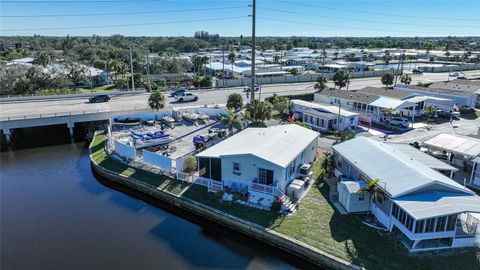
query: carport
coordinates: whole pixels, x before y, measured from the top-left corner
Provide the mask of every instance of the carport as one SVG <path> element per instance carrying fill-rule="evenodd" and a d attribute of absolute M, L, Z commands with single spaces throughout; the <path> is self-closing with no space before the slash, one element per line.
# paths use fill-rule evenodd
<path fill-rule="evenodd" d="M 391 109 L 398 113 L 403 109 L 410 108 L 411 106 L 414 110 L 416 106 L 416 104 L 415 103 L 408 101 L 402 100 L 386 97 L 381 96 L 368 104 L 368 106 L 372 108 L 374 112 L 373 117 L 376 122 L 380 122 L 383 115 L 382 112 L 388 109 Z M 412 114 L 412 124 L 414 120 L 414 115 L 415 114 Z"/>
<path fill-rule="evenodd" d="M 446 151 L 452 165 L 456 165 L 458 167 L 463 167 L 463 171 L 468 174 L 463 175 L 465 176 L 466 184 L 480 188 L 480 139 L 472 137 L 456 134 L 445 134 L 440 134 L 424 142 L 425 146 L 430 149 L 434 149 Z"/>

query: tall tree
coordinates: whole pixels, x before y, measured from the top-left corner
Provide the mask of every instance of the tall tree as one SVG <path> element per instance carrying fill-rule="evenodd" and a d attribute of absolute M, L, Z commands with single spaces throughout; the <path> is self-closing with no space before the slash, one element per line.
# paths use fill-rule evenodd
<path fill-rule="evenodd" d="M 151 109 L 157 111 L 165 107 L 165 98 L 163 94 L 159 91 L 157 90 L 153 92 L 152 92 L 148 100 L 148 104 Z"/>
<path fill-rule="evenodd" d="M 73 85 L 74 90 L 76 90 L 78 85 L 84 82 L 88 79 L 88 74 L 87 76 L 88 71 L 86 67 L 85 66 L 69 60 L 70 61 L 66 61 L 65 66 L 65 67 L 67 71 L 67 76 L 71 81 Z"/>
<path fill-rule="evenodd" d="M 346 86 L 348 80 L 348 76 L 346 72 L 343 70 L 339 70 L 334 74 L 332 79 L 333 79 L 335 85 L 339 87 L 339 89 Z"/>
<path fill-rule="evenodd" d="M 387 88 L 391 85 L 393 85 L 394 77 L 395 76 L 391 73 L 386 73 L 382 75 L 381 80 L 382 84 L 385 85 L 385 89 L 389 89 Z"/>
<path fill-rule="evenodd" d="M 374 200 L 378 200 L 383 198 L 383 194 L 379 187 L 378 188 L 377 184 L 380 180 L 378 177 L 367 184 L 367 187 L 363 188 L 358 191 L 361 193 L 367 193 L 369 196 L 369 205 L 368 210 L 369 216 L 371 213 L 371 202 Z"/>
<path fill-rule="evenodd" d="M 222 117 L 220 121 L 223 125 L 225 125 L 229 131 L 230 134 L 233 134 L 233 129 L 236 128 L 240 130 L 242 127 L 243 126 L 241 121 L 237 119 L 237 116 L 232 109 L 228 109 L 227 115 L 226 117 Z"/>
<path fill-rule="evenodd" d="M 321 91 L 324 90 L 327 86 L 327 82 L 328 82 L 326 77 L 322 76 L 319 76 L 316 81 L 315 86 L 314 84 L 314 89 Z"/>
<path fill-rule="evenodd" d="M 256 100 L 253 100 L 253 101 L 247 104 L 246 107 L 246 111 L 249 113 L 250 117 L 255 124 L 263 123 L 265 120 L 269 120 L 271 118 L 272 114 L 272 106 L 269 102 Z"/>
<path fill-rule="evenodd" d="M 227 103 L 226 107 L 229 109 L 231 109 L 237 111 L 243 107 L 243 100 L 242 95 L 237 93 L 232 93 L 234 94 L 230 94 L 227 99 Z"/>
<path fill-rule="evenodd" d="M 231 66 L 232 78 L 234 75 L 234 64 L 237 58 L 236 54 L 232 51 L 231 51 L 228 56 L 228 59 L 231 64 Z"/>

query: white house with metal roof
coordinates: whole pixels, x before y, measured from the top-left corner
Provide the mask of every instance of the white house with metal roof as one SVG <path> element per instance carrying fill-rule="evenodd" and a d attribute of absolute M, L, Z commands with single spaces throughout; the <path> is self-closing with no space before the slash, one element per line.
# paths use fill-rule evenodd
<path fill-rule="evenodd" d="M 333 105 L 316 103 L 299 100 L 291 100 L 290 109 L 298 120 L 299 119 L 312 128 L 316 130 L 327 130 L 331 131 L 338 130 L 343 131 L 349 129 L 355 129 L 358 125 L 360 113 L 358 113 L 345 110 Z"/>
<path fill-rule="evenodd" d="M 278 198 L 284 196 L 290 183 L 297 177 L 297 173 L 302 165 L 312 163 L 316 157 L 318 133 L 294 124 L 282 125 L 265 128 L 248 128 L 217 144 L 197 154 L 199 177 L 213 181 L 222 186 L 223 190 L 248 195 L 251 202 L 269 206 Z"/>
<path fill-rule="evenodd" d="M 358 137 L 340 144 L 333 146 L 335 161 L 335 174 L 339 180 L 348 179 L 356 181 L 362 180 L 367 183 L 379 178 L 377 185 L 383 196 L 373 202 L 370 210 L 379 222 L 384 225 L 387 230 L 399 236 L 403 244 L 411 251 L 421 251 L 448 248 L 465 247 L 478 245 L 480 241 L 480 197 L 470 190 L 389 144 L 362 137 Z"/>

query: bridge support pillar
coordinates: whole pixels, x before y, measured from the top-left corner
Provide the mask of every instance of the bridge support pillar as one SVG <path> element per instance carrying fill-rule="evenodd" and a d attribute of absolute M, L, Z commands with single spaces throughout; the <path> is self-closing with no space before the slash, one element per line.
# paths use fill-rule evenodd
<path fill-rule="evenodd" d="M 11 142 L 11 130 L 9 129 L 3 129 L 3 132 L 5 136 L 7 143 L 10 144 Z"/>
<path fill-rule="evenodd" d="M 69 129 L 69 133 L 71 138 L 73 138 L 74 134 L 74 124 L 72 123 L 68 123 L 67 126 Z"/>

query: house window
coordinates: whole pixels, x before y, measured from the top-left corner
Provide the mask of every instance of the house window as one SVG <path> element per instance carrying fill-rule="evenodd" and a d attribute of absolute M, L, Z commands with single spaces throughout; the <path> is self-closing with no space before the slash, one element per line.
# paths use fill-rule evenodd
<path fill-rule="evenodd" d="M 435 224 L 435 218 L 430 218 L 432 219 L 427 219 L 426 222 L 425 231 L 426 233 L 431 232 L 435 231 L 434 230 Z"/>
<path fill-rule="evenodd" d="M 321 120 L 320 124 L 321 122 L 320 126 L 324 127 L 324 121 L 325 123 L 324 119 L 321 119 Z"/>
<path fill-rule="evenodd" d="M 316 126 L 319 126 L 319 120 L 321 119 L 317 118 L 316 119 Z"/>
<path fill-rule="evenodd" d="M 359 202 L 360 201 L 364 201 L 365 199 L 365 194 L 364 193 L 360 193 L 358 197 Z"/>
<path fill-rule="evenodd" d="M 240 172 L 240 164 L 236 162 L 234 162 L 233 165 L 233 170 L 238 172 L 239 170 Z"/>
<path fill-rule="evenodd" d="M 437 218 L 437 222 L 435 230 L 437 232 L 441 232 L 445 230 L 446 220 L 447 218 L 448 217 L 445 216 Z"/>
<path fill-rule="evenodd" d="M 420 220 L 416 221 L 415 229 L 415 233 L 423 233 L 423 229 L 425 222 L 425 220 Z"/>
<path fill-rule="evenodd" d="M 455 230 L 455 226 L 457 218 L 457 216 L 455 215 L 451 215 L 449 216 L 448 217 L 447 225 L 446 227 L 446 231 L 451 231 Z"/>
<path fill-rule="evenodd" d="M 272 185 L 273 183 L 273 172 L 272 170 L 262 169 L 264 168 L 259 168 L 259 183 L 266 185 Z"/>

